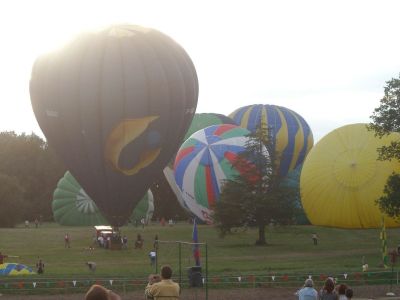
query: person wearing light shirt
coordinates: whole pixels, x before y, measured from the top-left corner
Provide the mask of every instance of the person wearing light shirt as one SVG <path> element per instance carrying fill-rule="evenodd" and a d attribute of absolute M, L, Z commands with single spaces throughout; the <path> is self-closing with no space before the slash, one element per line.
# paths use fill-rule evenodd
<path fill-rule="evenodd" d="M 297 292 L 298 298 L 300 300 L 318 300 L 318 293 L 313 287 L 313 280 L 311 279 L 307 279 L 305 282 L 304 287 Z"/>
<path fill-rule="evenodd" d="M 173 282 L 171 278 L 172 276 L 172 270 L 170 266 L 166 265 L 161 267 L 161 278 L 157 275 L 149 275 L 149 282 L 145 289 L 145 295 L 147 299 L 162 300 L 175 300 L 179 299 L 180 293 L 180 287 L 178 283 Z"/>

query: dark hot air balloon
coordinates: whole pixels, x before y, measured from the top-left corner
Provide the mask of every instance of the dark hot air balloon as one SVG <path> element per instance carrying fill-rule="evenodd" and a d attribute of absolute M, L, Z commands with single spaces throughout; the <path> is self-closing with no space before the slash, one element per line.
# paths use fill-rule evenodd
<path fill-rule="evenodd" d="M 33 109 L 39 124 L 49 143 L 62 158 L 70 171 L 92 199 L 96 199 L 97 206 L 112 225 L 119 226 L 124 224 L 132 213 L 133 208 L 146 192 L 155 176 L 160 173 L 177 150 L 191 122 L 196 107 L 198 95 L 198 83 L 195 68 L 187 53 L 173 40 L 157 30 L 128 25 L 116 25 L 97 32 L 82 34 L 59 51 L 48 54 L 38 58 L 33 67 L 30 85 L 31 100 Z"/>

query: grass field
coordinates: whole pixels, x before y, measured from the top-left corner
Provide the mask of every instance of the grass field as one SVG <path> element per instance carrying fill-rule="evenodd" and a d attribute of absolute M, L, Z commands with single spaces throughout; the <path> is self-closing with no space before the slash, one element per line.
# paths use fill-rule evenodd
<path fill-rule="evenodd" d="M 269 228 L 267 234 L 268 246 L 262 247 L 254 246 L 257 234 L 256 230 L 249 230 L 231 235 L 223 239 L 219 238 L 218 233 L 212 226 L 198 225 L 200 242 L 208 242 L 208 267 L 210 276 L 223 275 L 277 273 L 332 274 L 340 272 L 361 272 L 362 256 L 370 267 L 370 271 L 380 271 L 381 252 L 380 229 L 363 230 L 349 230 L 308 226 L 297 226 Z M 154 236 L 157 234 L 160 240 L 180 241 L 191 241 L 192 226 L 188 224 L 177 224 L 172 227 L 155 224 L 143 228 L 130 226 L 121 228 L 123 234 L 128 236 L 129 250 L 114 251 L 101 249 L 89 250 L 94 232 L 93 227 L 65 227 L 50 223 L 37 229 L 20 227 L 11 229 L 0 229 L 0 251 L 5 254 L 19 256 L 19 258 L 8 258 L 6 262 L 15 262 L 34 266 L 39 257 L 45 261 L 45 276 L 94 276 L 85 265 L 85 261 L 93 261 L 97 263 L 96 277 L 107 276 L 146 276 L 155 270 L 149 264 L 148 252 L 152 249 Z M 177 268 L 179 256 L 177 244 L 161 244 L 159 251 L 159 264 L 168 263 Z M 396 247 L 400 240 L 400 231 L 396 229 L 387 229 L 388 243 L 389 250 Z M 190 246 L 182 246 L 182 269 L 194 265 Z M 133 249 L 133 242 L 139 232 L 145 240 L 144 247 L 141 251 Z M 63 235 L 68 232 L 71 237 L 71 248 L 64 248 Z M 313 231 L 319 235 L 319 246 L 313 246 L 311 238 Z M 206 251 L 203 246 L 201 250 L 203 257 Z"/>

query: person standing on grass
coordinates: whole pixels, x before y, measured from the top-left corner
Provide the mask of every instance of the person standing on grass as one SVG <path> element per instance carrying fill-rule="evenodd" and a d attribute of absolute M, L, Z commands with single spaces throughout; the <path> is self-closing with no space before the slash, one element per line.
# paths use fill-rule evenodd
<path fill-rule="evenodd" d="M 43 259 L 39 259 L 39 260 L 36 264 L 37 273 L 39 274 L 43 274 L 44 272 L 44 264 L 42 260 Z"/>
<path fill-rule="evenodd" d="M 149 252 L 150 264 L 151 266 L 155 266 L 156 262 L 156 256 L 157 254 L 155 249 L 154 249 Z"/>
<path fill-rule="evenodd" d="M 8 257 L 8 255 L 2 254 L 0 251 L 0 264 L 3 264 L 4 263 L 4 259 Z"/>
<path fill-rule="evenodd" d="M 66 247 L 70 248 L 70 237 L 68 233 L 66 233 L 64 237 L 65 244 L 65 248 L 68 248 Z"/>
<path fill-rule="evenodd" d="M 316 245 L 318 244 L 318 237 L 316 233 L 313 233 L 312 236 L 313 244 Z"/>
<path fill-rule="evenodd" d="M 318 300 L 318 293 L 313 287 L 313 280 L 311 279 L 306 279 L 305 282 L 304 287 L 297 292 L 298 298 L 300 300 Z"/>
<path fill-rule="evenodd" d="M 88 261 L 87 263 L 86 261 L 86 264 L 88 267 L 90 271 L 95 272 L 97 267 L 96 263 L 92 261 Z"/>

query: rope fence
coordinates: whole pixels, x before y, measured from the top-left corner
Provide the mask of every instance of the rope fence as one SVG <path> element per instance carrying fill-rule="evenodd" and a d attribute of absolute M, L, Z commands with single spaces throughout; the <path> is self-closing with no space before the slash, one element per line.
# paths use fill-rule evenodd
<path fill-rule="evenodd" d="M 280 273 L 262 274 L 246 274 L 211 276 L 202 279 L 204 285 L 208 278 L 208 287 L 216 289 L 245 288 L 265 288 L 276 287 L 299 288 L 304 284 L 305 279 L 309 278 L 313 279 L 315 286 L 322 287 L 324 282 L 328 276 L 335 278 L 337 283 L 344 283 L 351 286 L 370 285 L 399 284 L 399 271 L 382 271 L 380 272 L 359 272 L 330 274 Z M 85 292 L 93 284 L 100 284 L 108 288 L 120 291 L 124 293 L 129 291 L 138 290 L 144 290 L 147 283 L 147 278 L 129 278 L 125 277 L 119 278 L 86 278 L 82 277 L 78 278 L 68 277 L 64 278 L 48 277 L 24 277 L 0 277 L 0 293 L 7 294 L 64 294 Z M 182 289 L 195 289 L 190 287 L 189 278 L 183 277 L 180 282 Z M 173 278 L 175 282 L 179 282 L 179 278 Z"/>

